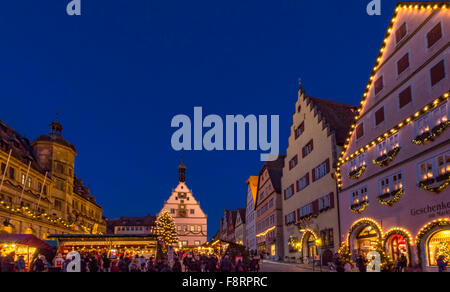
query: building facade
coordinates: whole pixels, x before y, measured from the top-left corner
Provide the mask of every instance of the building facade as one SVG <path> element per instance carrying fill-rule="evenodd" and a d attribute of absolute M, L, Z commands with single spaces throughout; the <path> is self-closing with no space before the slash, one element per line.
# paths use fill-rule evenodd
<path fill-rule="evenodd" d="M 235 227 L 235 243 L 242 245 L 245 245 L 246 239 L 246 209 L 241 208 L 237 210 L 237 215 Z"/>
<path fill-rule="evenodd" d="M 4 123 L 0 121 L 0 163 L 1 167 L 0 178 L 0 219 L 2 223 L 0 229 L 0 233 L 32 234 L 44 240 L 49 234 L 67 234 L 82 233 L 93 234 L 106 232 L 106 225 L 102 215 L 103 211 L 81 179 L 75 176 L 75 162 L 76 152 L 75 147 L 62 137 L 63 126 L 57 122 L 52 122 L 50 135 L 41 135 L 32 143 Z"/>
<path fill-rule="evenodd" d="M 309 262 L 320 257 L 324 265 L 333 260 L 333 255 L 339 248 L 339 223 L 337 203 L 337 185 L 333 175 L 338 158 L 353 119 L 355 107 L 335 102 L 307 96 L 300 85 L 293 119 L 282 180 L 283 194 L 284 236 L 284 249 L 286 258 Z"/>
<path fill-rule="evenodd" d="M 106 221 L 107 225 L 107 234 L 114 234 L 119 235 L 126 234 L 130 235 L 143 234 L 156 234 L 156 217 L 148 215 L 141 217 L 122 217 L 115 219 L 111 219 Z"/>
<path fill-rule="evenodd" d="M 247 248 L 251 251 L 257 251 L 256 238 L 256 218 L 255 205 L 257 193 L 258 185 L 258 176 L 250 176 L 246 182 L 247 186 L 246 193 L 246 244 Z"/>
<path fill-rule="evenodd" d="M 440 255 L 449 253 L 450 239 L 450 192 L 449 186 L 450 164 L 449 96 L 450 82 L 450 10 L 446 1 L 438 2 L 399 2 L 389 26 L 360 105 L 346 144 L 339 161 L 338 183 L 340 188 L 341 239 L 353 256 L 381 247 L 393 261 L 402 254 L 406 255 L 409 264 L 420 263 L 425 270 L 436 270 L 436 259 Z"/>
<path fill-rule="evenodd" d="M 186 186 L 185 177 L 186 167 L 181 163 L 179 167 L 179 185 L 173 190 L 171 195 L 168 200 L 164 203 L 164 206 L 160 213 L 165 210 L 169 212 L 173 218 L 177 229 L 179 244 L 182 247 L 195 247 L 203 245 L 207 242 L 207 216 L 200 207 L 200 203 L 195 199 L 191 190 Z"/>
<path fill-rule="evenodd" d="M 276 161 L 266 162 L 259 173 L 258 182 L 258 188 L 255 207 L 256 217 L 256 234 L 257 248 L 258 252 L 276 260 L 284 258 L 283 233 L 283 223 L 281 187 L 281 180 L 285 157 L 284 155 L 280 155 Z"/>

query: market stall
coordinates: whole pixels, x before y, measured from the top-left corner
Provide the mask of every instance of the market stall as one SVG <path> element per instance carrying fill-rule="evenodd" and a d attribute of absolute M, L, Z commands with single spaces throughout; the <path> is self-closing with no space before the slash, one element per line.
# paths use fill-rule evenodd
<path fill-rule="evenodd" d="M 48 239 L 57 241 L 58 248 L 58 252 L 64 255 L 72 251 L 92 253 L 106 253 L 112 258 L 118 258 L 120 255 L 125 254 L 131 256 L 155 257 L 157 253 L 158 242 L 156 235 L 148 234 L 129 235 L 125 234 L 105 235 L 66 234 L 62 235 L 52 235 L 48 236 Z"/>
<path fill-rule="evenodd" d="M 26 266 L 26 271 L 28 270 L 34 256 L 38 253 L 46 253 L 52 250 L 54 248 L 52 246 L 32 235 L 22 234 L 0 234 L 0 254 L 2 258 L 8 258 L 9 262 L 4 262 L 3 266 L 9 269 L 13 269 L 13 263 L 20 257 L 23 256 Z M 8 265 L 12 265 L 10 268 Z"/>

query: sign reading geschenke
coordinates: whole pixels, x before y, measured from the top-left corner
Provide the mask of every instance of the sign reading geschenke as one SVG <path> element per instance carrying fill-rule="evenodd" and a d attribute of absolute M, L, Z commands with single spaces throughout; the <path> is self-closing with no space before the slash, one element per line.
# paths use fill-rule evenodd
<path fill-rule="evenodd" d="M 415 208 L 410 210 L 410 215 L 413 216 L 426 216 L 431 219 L 432 218 L 436 218 L 450 215 L 450 201 L 446 202 L 442 202 L 439 204 L 431 205 L 427 205 L 420 208 Z"/>

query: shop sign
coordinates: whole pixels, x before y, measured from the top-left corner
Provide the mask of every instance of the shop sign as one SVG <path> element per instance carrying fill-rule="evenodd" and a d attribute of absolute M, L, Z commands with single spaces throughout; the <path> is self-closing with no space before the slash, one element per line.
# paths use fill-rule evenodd
<path fill-rule="evenodd" d="M 446 202 L 441 202 L 440 204 L 432 205 L 427 205 L 421 208 L 415 208 L 410 210 L 410 215 L 413 216 L 420 216 L 424 215 L 428 217 L 429 218 L 433 218 L 445 216 L 450 215 L 450 201 Z"/>

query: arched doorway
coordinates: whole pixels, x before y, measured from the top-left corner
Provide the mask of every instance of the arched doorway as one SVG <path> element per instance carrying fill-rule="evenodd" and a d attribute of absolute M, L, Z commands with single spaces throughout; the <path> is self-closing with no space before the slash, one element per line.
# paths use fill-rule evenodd
<path fill-rule="evenodd" d="M 437 267 L 437 260 L 440 256 L 444 256 L 444 260 L 450 260 L 450 223 L 449 219 L 440 219 L 429 223 L 421 229 L 416 238 L 416 246 L 418 253 L 419 258 L 422 264 L 423 268 L 434 272 Z"/>
<path fill-rule="evenodd" d="M 383 237 L 382 229 L 376 221 L 371 219 L 363 219 L 358 221 L 353 224 L 349 231 L 347 240 L 350 250 L 353 255 L 357 255 L 361 253 L 365 255 L 371 251 L 376 250 L 377 245 Z"/>
<path fill-rule="evenodd" d="M 308 229 L 304 231 L 300 244 L 302 251 L 303 260 L 308 259 L 308 262 L 312 262 L 317 255 L 318 255 L 318 250 L 317 243 L 318 237 L 312 230 Z"/>
<path fill-rule="evenodd" d="M 412 238 L 411 234 L 407 231 L 402 229 L 392 229 L 388 231 L 385 235 L 385 239 L 384 246 L 387 253 L 391 258 L 394 262 L 401 257 L 402 253 L 406 258 L 408 263 L 408 267 L 411 263 L 411 246 Z"/>

